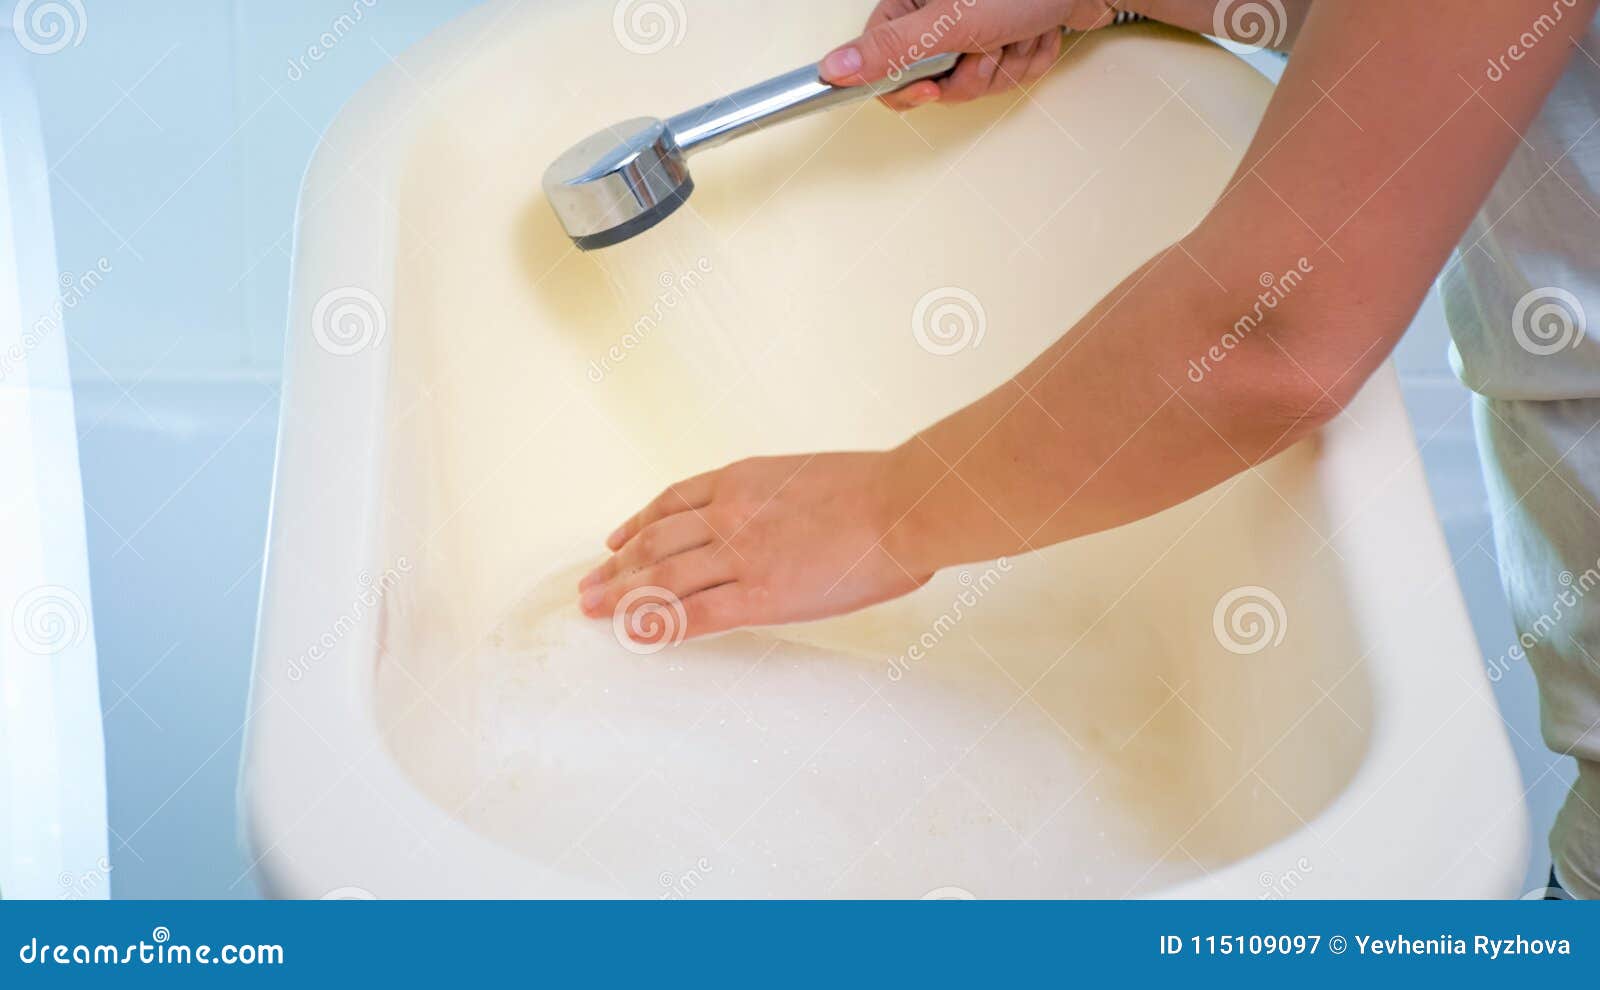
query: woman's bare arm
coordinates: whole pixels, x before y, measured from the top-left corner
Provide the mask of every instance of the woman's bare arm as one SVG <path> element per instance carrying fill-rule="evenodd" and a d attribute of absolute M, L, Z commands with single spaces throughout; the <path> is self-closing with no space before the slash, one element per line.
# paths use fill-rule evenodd
<path fill-rule="evenodd" d="M 682 598 L 692 637 L 736 627 L 799 621 L 847 612 L 906 593 L 943 567 L 1027 551 L 1134 521 L 1190 498 L 1302 439 L 1339 413 L 1390 351 L 1560 74 L 1599 0 L 1509 0 L 1473 5 L 1468 17 L 1457 0 L 1343 0 L 1314 4 L 1300 29 L 1291 63 L 1240 168 L 1207 218 L 1193 233 L 1148 261 L 1012 381 L 890 451 L 761 458 L 730 465 L 673 486 L 629 520 L 607 541 L 615 554 L 581 583 L 582 607 L 590 615 L 608 614 L 631 589 L 654 585 Z M 1301 272 L 1292 290 L 1245 334 L 1236 325 L 1256 308 L 1261 273 Z M 999 20 L 1039 12 L 1019 1 L 981 7 Z M 999 32 L 1002 39 L 1021 37 L 1036 26 L 1025 18 Z"/>
<path fill-rule="evenodd" d="M 1298 441 L 1337 414 L 1394 346 L 1571 55 L 1575 39 L 1594 15 L 1595 0 L 1579 2 L 1496 83 L 1485 69 L 1552 10 L 1550 0 L 1513 0 L 1476 6 L 1470 18 L 1451 0 L 1343 0 L 1314 5 L 1270 109 L 1227 191 L 1200 228 L 1134 273 L 1068 334 L 1007 385 L 921 434 L 896 452 L 909 483 L 902 518 L 890 537 L 895 556 L 916 571 L 1037 547 L 1132 521 L 1193 496 Z M 1192 382 L 1189 362 L 1205 356 L 1254 307 L 1261 273 L 1286 273 L 1304 258 L 1314 269 L 1252 333 Z"/>

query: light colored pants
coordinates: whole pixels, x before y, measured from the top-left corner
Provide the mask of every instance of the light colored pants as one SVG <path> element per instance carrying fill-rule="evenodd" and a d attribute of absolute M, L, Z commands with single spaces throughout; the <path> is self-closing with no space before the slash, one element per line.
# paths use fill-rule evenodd
<path fill-rule="evenodd" d="M 1575 757 L 1579 773 L 1550 835 L 1550 846 L 1559 880 L 1574 897 L 1600 900 L 1600 398 L 1539 401 L 1495 399 L 1479 395 L 1474 398 L 1475 425 L 1492 509 L 1499 567 L 1519 638 L 1508 658 L 1528 661 L 1538 681 L 1543 739 L 1554 752 Z"/>

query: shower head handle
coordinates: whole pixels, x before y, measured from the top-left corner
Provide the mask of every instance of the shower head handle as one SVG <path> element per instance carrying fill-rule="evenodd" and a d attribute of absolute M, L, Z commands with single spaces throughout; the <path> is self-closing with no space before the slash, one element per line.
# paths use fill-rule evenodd
<path fill-rule="evenodd" d="M 666 123 L 684 154 L 713 147 L 750 132 L 846 104 L 895 91 L 921 80 L 943 75 L 952 70 L 960 58 L 957 52 L 916 61 L 873 83 L 850 87 L 835 86 L 821 80 L 819 65 L 808 65 L 670 117 Z"/>
<path fill-rule="evenodd" d="M 772 125 L 894 90 L 950 72 L 960 57 L 953 53 L 916 61 L 875 83 L 851 87 L 834 86 L 822 81 L 818 65 L 808 65 L 663 120 L 636 117 L 594 134 L 565 152 L 546 170 L 543 183 L 546 196 L 577 248 L 590 251 L 627 240 L 664 220 L 685 202 L 695 187 L 686 162 L 689 155 Z"/>

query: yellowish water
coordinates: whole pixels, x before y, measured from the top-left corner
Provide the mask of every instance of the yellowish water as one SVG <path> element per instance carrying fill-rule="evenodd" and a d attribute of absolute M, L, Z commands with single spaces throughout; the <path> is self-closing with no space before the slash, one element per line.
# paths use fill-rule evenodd
<path fill-rule="evenodd" d="M 648 654 L 623 646 L 609 622 L 583 619 L 570 600 L 575 571 L 544 582 L 433 695 L 462 721 L 440 720 L 430 704 L 417 704 L 412 721 L 390 728 L 394 744 L 453 772 L 428 784 L 449 794 L 454 812 L 509 848 L 635 896 L 749 897 L 780 891 L 803 897 L 920 896 L 952 886 L 979 896 L 1119 896 L 1159 887 L 1191 872 L 1189 860 L 1172 845 L 1192 820 L 1194 795 L 1186 782 L 1156 770 L 1196 744 L 1179 706 L 1162 707 L 1126 745 L 1111 744 L 1094 725 L 1075 720 L 1070 734 L 1038 704 L 1017 704 L 1013 684 L 990 675 L 989 662 L 966 635 L 951 636 L 910 662 L 894 660 L 930 629 L 929 602 L 963 592 L 959 577 L 946 576 L 923 601 L 852 620 L 854 630 L 748 631 Z M 1139 704 L 1156 710 L 1158 700 L 1134 693 Z M 1188 845 L 1199 854 L 1206 840 L 1194 835 Z"/>

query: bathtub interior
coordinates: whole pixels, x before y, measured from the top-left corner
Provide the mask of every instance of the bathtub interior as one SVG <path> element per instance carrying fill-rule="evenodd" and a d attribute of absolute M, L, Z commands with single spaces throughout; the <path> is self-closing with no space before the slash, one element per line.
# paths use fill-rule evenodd
<path fill-rule="evenodd" d="M 1226 52 L 1161 28 L 1139 26 L 1075 40 L 1062 66 L 1029 96 L 895 118 L 874 105 L 801 121 L 696 158 L 697 192 L 681 214 L 637 241 L 592 255 L 573 251 L 537 189 L 544 163 L 603 121 L 672 111 L 811 58 L 854 25 L 855 2 L 784 9 L 710 3 L 676 44 L 644 56 L 616 44 L 610 3 L 575 3 L 508 15 L 495 43 L 427 84 L 396 204 L 398 247 L 379 572 L 405 571 L 384 600 L 383 642 L 370 689 L 387 746 L 406 775 L 449 815 L 518 854 L 627 894 L 906 896 L 956 886 L 982 896 L 1114 896 L 1155 891 L 1243 857 L 1303 827 L 1345 787 L 1366 753 L 1374 704 L 1336 553 L 1329 553 L 1315 442 L 1147 522 L 1019 558 L 948 571 L 914 596 L 838 620 L 731 635 L 648 656 L 623 649 L 609 624 L 578 616 L 573 583 L 600 555 L 602 534 L 666 484 L 744 455 L 887 446 L 1000 384 L 1138 264 L 1200 218 L 1240 157 L 1268 96 L 1267 84 Z M 1233 653 L 1214 629 L 1214 606 L 1231 588 L 1270 586 L 1293 618 L 1269 653 Z"/>

